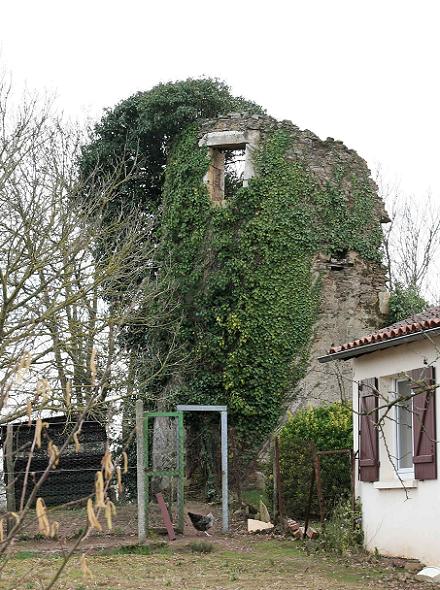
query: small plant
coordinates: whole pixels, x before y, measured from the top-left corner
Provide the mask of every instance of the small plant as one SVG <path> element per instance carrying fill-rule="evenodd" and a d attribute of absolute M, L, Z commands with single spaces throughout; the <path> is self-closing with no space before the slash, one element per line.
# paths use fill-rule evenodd
<path fill-rule="evenodd" d="M 148 545 L 126 545 L 128 546 L 123 546 L 116 548 L 111 551 L 112 554 L 123 555 L 151 555 L 151 547 Z"/>
<path fill-rule="evenodd" d="M 71 534 L 70 538 L 73 539 L 77 539 L 81 537 L 84 533 L 85 532 L 84 528 L 81 527 L 76 530 L 76 531 Z"/>
<path fill-rule="evenodd" d="M 120 526 L 115 526 L 113 529 L 113 534 L 116 536 L 123 536 L 125 532 L 123 528 Z"/>
<path fill-rule="evenodd" d="M 233 567 L 230 572 L 229 578 L 231 582 L 234 582 L 239 580 L 240 569 L 237 567 Z"/>
<path fill-rule="evenodd" d="M 24 560 L 31 559 L 36 557 L 37 553 L 33 551 L 29 551 L 23 550 L 24 551 L 19 551 L 13 555 L 13 558 L 19 560 Z"/>
<path fill-rule="evenodd" d="M 400 321 L 414 314 L 424 311 L 428 305 L 428 303 L 422 296 L 418 287 L 410 286 L 406 287 L 399 283 L 397 283 L 394 287 L 389 300 L 389 315 L 387 323 L 390 324 Z"/>
<path fill-rule="evenodd" d="M 207 554 L 211 553 L 214 549 L 214 548 L 213 544 L 208 542 L 202 541 L 194 541 L 196 542 L 192 542 L 189 546 L 190 550 L 194 553 Z"/>
<path fill-rule="evenodd" d="M 341 555 L 353 554 L 361 550 L 363 542 L 363 533 L 361 523 L 361 511 L 359 502 L 356 504 L 355 511 L 353 512 L 350 500 L 342 500 L 335 508 L 329 521 L 326 523 L 321 536 L 321 546 L 324 550 Z"/>

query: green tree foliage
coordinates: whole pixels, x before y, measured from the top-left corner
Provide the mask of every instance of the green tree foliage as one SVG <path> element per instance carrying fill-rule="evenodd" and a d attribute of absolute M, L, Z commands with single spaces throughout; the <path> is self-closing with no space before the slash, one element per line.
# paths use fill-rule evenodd
<path fill-rule="evenodd" d="M 94 128 L 90 142 L 83 149 L 79 164 L 82 175 L 85 179 L 93 177 L 94 184 L 100 176 L 106 179 L 110 174 L 115 176 L 115 182 L 124 180 L 104 211 L 104 223 L 108 225 L 128 209 L 137 208 L 146 219 L 148 238 L 150 221 L 149 214 L 156 215 L 161 206 L 163 181 L 169 150 L 177 134 L 194 121 L 205 118 L 209 118 L 232 111 L 262 112 L 261 107 L 240 97 L 232 96 L 227 85 L 217 79 L 203 78 L 160 84 L 145 92 L 138 92 L 106 112 L 102 119 Z"/>
<path fill-rule="evenodd" d="M 95 126 L 89 143 L 83 147 L 79 167 L 84 184 L 84 199 L 93 198 L 97 183 L 105 184 L 110 177 L 114 188 L 105 206 L 101 205 L 102 239 L 96 242 L 96 256 L 104 259 L 123 246 L 127 233 L 132 231 L 131 227 L 124 228 L 121 220 L 138 211 L 139 248 L 151 252 L 151 244 L 155 245 L 159 239 L 162 207 L 162 192 L 169 152 L 178 134 L 191 123 L 201 118 L 208 118 L 232 111 L 264 112 L 259 106 L 240 97 L 234 97 L 226 84 L 216 79 L 202 78 L 160 84 L 145 92 L 138 92 L 106 112 L 101 121 Z M 161 361 L 168 351 L 163 345 L 168 335 L 168 328 L 173 329 L 173 301 L 162 299 L 160 308 L 154 310 L 154 317 L 161 316 L 153 323 L 162 325 L 163 333 L 161 339 L 149 339 L 145 325 L 127 325 L 124 331 L 124 339 L 128 346 Z M 129 305 L 134 303 L 139 311 L 143 300 L 130 301 L 131 294 L 130 285 L 142 283 L 149 289 L 154 288 L 158 267 L 162 271 L 161 288 L 170 296 L 173 289 L 181 286 L 167 281 L 167 260 L 150 258 L 148 267 L 133 268 L 132 281 L 112 286 L 116 301 L 125 296 Z"/>
<path fill-rule="evenodd" d="M 185 133 L 172 155 L 167 170 L 164 193 L 163 242 L 164 255 L 171 258 L 176 279 L 180 286 L 182 322 L 180 335 L 192 352 L 192 365 L 179 394 L 189 403 L 228 403 L 232 423 L 247 448 L 261 443 L 277 422 L 286 389 L 304 373 L 306 352 L 309 346 L 316 309 L 318 289 L 311 276 L 311 263 L 315 242 L 311 210 L 307 205 L 313 193 L 313 185 L 301 167 L 289 164 L 284 156 L 289 137 L 281 133 L 272 137 L 256 159 L 258 173 L 247 188 L 240 187 L 224 209 L 213 207 L 202 180 L 209 163 L 206 152 L 195 148 L 197 137 L 195 128 Z M 291 236 L 294 227 L 296 238 Z"/>
<path fill-rule="evenodd" d="M 282 483 L 287 513 L 293 517 L 302 517 L 305 513 L 309 492 L 314 450 L 326 450 L 352 448 L 353 443 L 352 416 L 351 406 L 340 403 L 336 403 L 325 406 L 300 410 L 290 417 L 280 432 L 280 455 Z M 321 474 L 326 508 L 330 511 L 341 499 L 350 495 L 350 475 L 351 463 L 349 457 L 345 456 L 326 456 L 321 458 Z M 319 514 L 319 509 L 316 492 L 311 506 L 315 515 Z"/>
<path fill-rule="evenodd" d="M 372 264 L 380 261 L 381 228 L 374 211 L 374 197 L 367 178 L 352 178 L 348 170 L 335 170 L 334 178 L 322 186 L 306 166 L 285 158 L 293 139 L 287 131 L 269 131 L 255 156 L 256 175 L 245 188 L 234 178 L 227 179 L 228 196 L 225 208 L 212 206 L 203 179 L 209 167 L 208 149 L 198 147 L 198 119 L 233 110 L 261 112 L 261 107 L 232 96 L 224 84 L 214 80 L 190 80 L 158 86 L 147 93 L 138 93 L 109 112 L 95 129 L 93 142 L 84 149 L 81 162 L 83 176 L 98 168 L 104 172 L 124 175 L 133 166 L 133 172 L 104 212 L 103 223 L 109 223 L 128 207 L 138 207 L 147 229 L 139 240 L 155 240 L 157 257 L 148 268 L 139 269 L 140 278 L 150 275 L 164 297 L 154 298 L 155 310 L 147 309 L 144 317 L 163 318 L 154 325 L 127 326 L 125 341 L 145 355 L 159 359 L 173 346 L 185 361 L 172 364 L 150 390 L 151 398 L 161 397 L 161 403 L 173 407 L 175 402 L 227 404 L 230 412 L 231 444 L 235 451 L 238 478 L 242 477 L 241 468 L 274 428 L 283 409 L 286 396 L 305 374 L 319 299 L 319 278 L 313 274 L 313 259 L 320 250 L 332 254 L 351 248 Z M 204 429 L 201 420 L 194 420 L 193 425 L 199 434 Z M 347 185 L 352 187 L 349 204 L 347 196 Z M 214 446 L 205 441 L 205 450 Z M 134 302 L 139 310 L 142 300 Z"/>
<path fill-rule="evenodd" d="M 425 310 L 429 304 L 422 296 L 418 287 L 412 286 L 406 287 L 399 283 L 397 283 L 391 293 L 389 304 L 389 313 L 388 324 L 393 324 Z"/>
<path fill-rule="evenodd" d="M 288 133 L 280 130 L 269 134 L 255 157 L 256 174 L 247 187 L 237 188 L 223 208 L 213 207 L 203 182 L 209 163 L 206 151 L 197 147 L 197 127 L 184 132 L 172 153 L 167 167 L 163 198 L 162 237 L 162 257 L 171 260 L 171 270 L 179 287 L 180 338 L 187 348 L 191 360 L 184 376 L 180 376 L 177 397 L 187 403 L 224 403 L 228 405 L 237 443 L 237 454 L 246 459 L 267 437 L 278 421 L 288 391 L 292 391 L 307 369 L 308 356 L 319 299 L 319 278 L 313 276 L 312 265 L 314 255 L 322 248 L 331 252 L 341 248 L 341 244 L 357 250 L 368 260 L 377 261 L 380 256 L 380 226 L 372 213 L 373 203 L 370 189 L 355 190 L 352 208 L 342 203 L 341 175 L 325 187 L 319 186 L 305 167 L 285 158 L 292 141 Z M 338 222 L 330 211 L 335 198 L 346 211 L 338 213 Z"/>

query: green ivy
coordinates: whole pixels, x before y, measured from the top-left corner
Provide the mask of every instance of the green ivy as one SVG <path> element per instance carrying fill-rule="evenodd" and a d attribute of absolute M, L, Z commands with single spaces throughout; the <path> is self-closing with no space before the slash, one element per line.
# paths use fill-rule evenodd
<path fill-rule="evenodd" d="M 348 250 L 357 251 L 365 260 L 379 263 L 382 259 L 381 247 L 383 242 L 383 233 L 375 211 L 375 199 L 373 190 L 367 177 L 360 178 L 349 173 L 343 169 L 337 168 L 334 172 L 334 176 L 323 189 L 317 190 L 315 200 L 317 215 L 319 222 L 319 240 L 322 251 L 328 254 L 338 254 Z M 350 199 L 343 187 L 343 183 L 348 179 L 351 183 Z"/>
<path fill-rule="evenodd" d="M 239 187 L 223 207 L 213 207 L 203 180 L 209 166 L 208 151 L 197 147 L 198 131 L 195 125 L 183 133 L 173 149 L 166 171 L 161 230 L 162 258 L 171 261 L 172 274 L 179 287 L 179 319 L 178 340 L 189 356 L 185 371 L 181 371 L 176 397 L 185 403 L 228 404 L 232 430 L 238 442 L 239 453 L 255 451 L 267 437 L 279 419 L 287 395 L 306 373 L 310 348 L 319 302 L 319 280 L 313 274 L 313 259 L 320 250 L 333 253 L 349 249 L 356 250 L 364 259 L 375 262 L 380 259 L 381 231 L 374 209 L 374 197 L 367 179 L 351 179 L 353 188 L 350 204 L 342 187 L 345 176 L 344 171 L 336 170 L 332 180 L 323 188 L 305 166 L 288 160 L 285 155 L 292 143 L 291 135 L 281 130 L 269 133 L 255 156 L 256 174 L 247 187 Z"/>

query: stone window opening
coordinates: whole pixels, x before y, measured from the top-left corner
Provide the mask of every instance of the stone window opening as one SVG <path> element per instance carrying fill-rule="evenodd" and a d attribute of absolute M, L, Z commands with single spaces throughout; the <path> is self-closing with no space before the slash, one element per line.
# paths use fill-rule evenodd
<path fill-rule="evenodd" d="M 204 180 L 207 186 L 213 204 L 223 206 L 228 198 L 233 197 L 237 189 L 248 184 L 249 179 L 254 176 L 253 151 L 257 143 L 259 136 L 258 132 L 221 131 L 208 133 L 200 140 L 199 145 L 209 147 L 210 166 Z"/>
<path fill-rule="evenodd" d="M 232 150 L 224 150 L 224 198 L 227 199 L 233 197 L 235 191 L 243 185 L 246 159 L 245 154 L 246 150 L 245 146 Z"/>

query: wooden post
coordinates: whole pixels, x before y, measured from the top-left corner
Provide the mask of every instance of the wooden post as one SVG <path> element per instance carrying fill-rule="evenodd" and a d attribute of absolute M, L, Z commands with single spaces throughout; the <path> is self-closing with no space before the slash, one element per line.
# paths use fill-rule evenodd
<path fill-rule="evenodd" d="M 13 424 L 7 424 L 5 446 L 4 445 L 5 453 L 5 459 L 7 478 L 6 496 L 7 506 L 7 512 L 16 512 L 15 489 L 15 480 L 14 457 L 14 449 Z M 15 523 L 15 519 L 10 517 L 7 524 L 9 533 Z"/>
<path fill-rule="evenodd" d="M 177 538 L 173 527 L 167 507 L 162 494 L 160 493 L 156 493 L 156 498 L 161 512 L 162 518 L 166 528 L 169 540 L 173 541 Z"/>
<path fill-rule="evenodd" d="M 274 442 L 274 520 L 282 525 L 285 517 L 285 512 L 284 501 L 281 478 L 280 463 L 280 456 L 279 437 L 275 437 Z"/>
<path fill-rule="evenodd" d="M 137 452 L 137 491 L 138 513 L 138 539 L 139 543 L 144 543 L 146 539 L 145 497 L 145 483 L 144 460 L 144 435 L 143 404 L 142 400 L 136 400 L 136 430 Z"/>
<path fill-rule="evenodd" d="M 272 441 L 273 461 L 272 471 L 273 477 L 273 493 L 272 498 L 273 510 L 273 514 L 274 522 L 277 522 L 278 516 L 278 492 L 277 488 L 278 482 L 277 478 L 276 461 L 276 454 L 275 443 L 276 437 L 273 437 Z"/>
<path fill-rule="evenodd" d="M 315 482 L 315 470 L 314 465 L 313 465 L 311 473 L 311 479 L 310 483 L 309 496 L 306 511 L 304 528 L 304 532 L 303 539 L 307 538 L 306 537 L 310 517 L 311 507 L 313 495 L 313 491 Z"/>
<path fill-rule="evenodd" d="M 315 453 L 313 461 L 314 463 L 314 467 L 316 483 L 317 492 L 319 504 L 320 514 L 320 521 L 322 525 L 324 523 L 325 515 L 325 506 L 322 488 L 320 456 L 319 453 Z"/>

